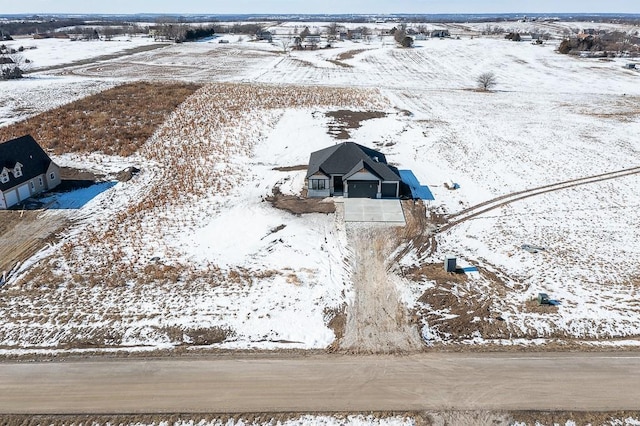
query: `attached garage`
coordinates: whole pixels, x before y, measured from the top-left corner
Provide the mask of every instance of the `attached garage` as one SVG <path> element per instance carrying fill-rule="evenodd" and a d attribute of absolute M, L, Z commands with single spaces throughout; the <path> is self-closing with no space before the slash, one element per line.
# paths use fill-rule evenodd
<path fill-rule="evenodd" d="M 6 192 L 5 191 L 5 196 L 6 206 L 7 208 L 17 204 L 19 202 L 16 190 L 10 190 Z"/>
<path fill-rule="evenodd" d="M 398 185 L 397 181 L 392 183 L 382 183 L 382 188 L 381 190 L 382 198 L 397 198 L 398 196 Z"/>
<path fill-rule="evenodd" d="M 60 169 L 30 135 L 26 135 L 4 142 L 0 141 L 0 198 L 4 198 L 4 202 L 0 204 L 0 209 L 6 209 L 26 200 L 32 196 L 54 188 L 61 183 L 60 178 Z"/>
<path fill-rule="evenodd" d="M 28 184 L 26 184 L 19 187 L 18 188 L 18 193 L 20 201 L 23 201 L 29 198 L 31 195 Z"/>
<path fill-rule="evenodd" d="M 348 186 L 348 198 L 377 198 L 378 190 L 378 181 L 348 180 L 347 182 Z"/>

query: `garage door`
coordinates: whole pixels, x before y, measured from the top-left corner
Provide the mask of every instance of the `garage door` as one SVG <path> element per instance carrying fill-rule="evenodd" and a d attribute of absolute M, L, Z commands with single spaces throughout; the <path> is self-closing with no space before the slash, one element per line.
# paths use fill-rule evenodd
<path fill-rule="evenodd" d="M 355 181 L 348 181 L 348 198 L 377 198 L 378 181 L 359 181 L 353 180 Z"/>
<path fill-rule="evenodd" d="M 381 190 L 383 199 L 384 198 L 397 198 L 397 184 L 395 183 L 382 183 L 382 190 Z"/>
<path fill-rule="evenodd" d="M 18 188 L 18 192 L 20 201 L 23 201 L 29 198 L 31 195 L 28 185 L 23 185 Z"/>
<path fill-rule="evenodd" d="M 7 208 L 8 207 L 10 207 L 18 203 L 18 199 L 16 190 L 12 190 L 5 193 L 5 199 Z"/>

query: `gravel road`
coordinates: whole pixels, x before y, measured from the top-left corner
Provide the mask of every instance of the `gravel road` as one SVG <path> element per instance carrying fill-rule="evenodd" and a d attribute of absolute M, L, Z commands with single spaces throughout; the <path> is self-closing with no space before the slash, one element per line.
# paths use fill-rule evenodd
<path fill-rule="evenodd" d="M 640 410 L 640 355 L 630 353 L 584 354 L 580 353 L 538 354 L 516 354 L 484 353 L 480 354 L 434 353 L 402 356 L 379 355 L 363 356 L 328 355 L 288 357 L 259 356 L 143 360 L 139 359 L 35 363 L 0 363 L 0 413 L 83 413 L 280 412 L 348 412 L 428 410 L 562 410 L 585 411 Z"/>

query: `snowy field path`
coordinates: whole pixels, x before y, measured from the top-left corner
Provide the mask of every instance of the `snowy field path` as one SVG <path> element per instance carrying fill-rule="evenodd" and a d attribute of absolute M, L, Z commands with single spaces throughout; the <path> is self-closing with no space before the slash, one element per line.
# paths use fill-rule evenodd
<path fill-rule="evenodd" d="M 0 413 L 80 414 L 85 413 L 148 413 L 343 412 L 396 411 L 439 409 L 454 410 L 586 410 L 590 411 L 637 410 L 639 406 L 640 357 L 630 353 L 590 354 L 569 353 L 561 354 L 432 353 L 399 357 L 375 356 L 233 357 L 209 359 L 122 360 L 80 361 L 33 363 L 0 363 Z"/>

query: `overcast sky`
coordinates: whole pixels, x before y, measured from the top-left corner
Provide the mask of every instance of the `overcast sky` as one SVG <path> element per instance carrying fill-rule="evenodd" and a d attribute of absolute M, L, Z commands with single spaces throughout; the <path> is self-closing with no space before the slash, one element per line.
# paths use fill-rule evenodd
<path fill-rule="evenodd" d="M 103 14 L 160 13 L 185 14 L 303 13 L 357 13 L 368 14 L 397 13 L 560 13 L 640 13 L 640 0 L 523 0 L 378 0 L 184 0 L 101 0 L 0 0 L 0 14 L 45 13 L 94 13 Z"/>

